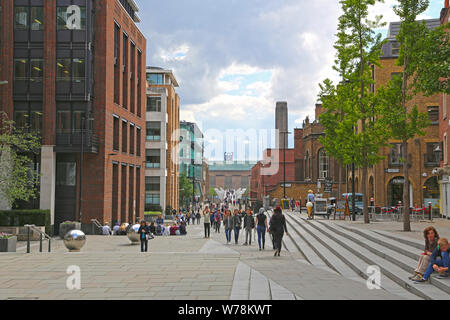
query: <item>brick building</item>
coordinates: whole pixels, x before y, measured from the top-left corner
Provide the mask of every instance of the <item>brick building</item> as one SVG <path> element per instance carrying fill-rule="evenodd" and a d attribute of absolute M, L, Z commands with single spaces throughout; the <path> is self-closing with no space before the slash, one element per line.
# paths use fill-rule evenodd
<path fill-rule="evenodd" d="M 140 21 L 137 14 L 138 8 L 133 0 L 3 0 L 1 4 L 0 35 L 0 80 L 7 80 L 8 84 L 0 86 L 2 108 L 18 127 L 26 126 L 42 135 L 42 148 L 36 160 L 36 168 L 42 174 L 38 202 L 19 205 L 50 210 L 52 223 L 57 231 L 60 222 L 80 220 L 87 226 L 94 218 L 101 222 L 134 221 L 143 216 L 144 204 L 144 171 L 141 167 L 144 161 L 145 142 L 141 134 L 145 127 L 145 78 L 146 40 L 136 24 Z"/>
<path fill-rule="evenodd" d="M 450 96 L 444 93 L 440 96 L 440 112 L 439 116 L 440 138 L 442 143 L 443 159 L 441 163 L 441 169 L 439 172 L 441 188 L 441 214 L 449 218 L 450 216 L 450 168 L 449 164 L 450 154 L 450 118 L 449 116 Z M 445 5 L 441 12 L 441 18 L 440 16 L 441 24 L 443 25 L 449 22 L 450 12 L 449 0 L 445 0 Z"/>
<path fill-rule="evenodd" d="M 408 105 L 418 105 L 419 112 L 428 112 L 432 125 L 425 130 L 426 135 L 422 137 L 417 137 L 409 141 L 410 163 L 409 175 L 410 181 L 411 206 L 422 206 L 431 201 L 435 207 L 439 207 L 439 191 L 437 175 L 433 174 L 433 169 L 439 166 L 439 161 L 436 157 L 435 150 L 440 146 L 439 131 L 439 95 L 427 97 L 417 94 Z M 362 170 L 357 170 L 355 176 L 357 193 L 367 193 L 368 197 L 374 197 L 376 205 L 397 205 L 399 201 L 403 201 L 403 182 L 404 184 L 401 141 L 390 140 L 389 147 L 380 149 L 380 154 L 386 158 L 368 171 L 368 190 L 364 191 L 361 184 Z M 397 60 L 399 52 L 399 45 L 395 38 L 399 30 L 400 22 L 390 23 L 386 44 L 382 48 L 383 54 L 380 58 L 380 66 L 374 66 L 373 75 L 375 82 L 374 90 L 387 83 L 393 76 L 402 72 L 402 67 L 397 66 Z M 437 27 L 440 23 L 439 19 L 425 20 L 429 28 Z M 349 180 L 347 186 L 351 189 L 351 172 L 349 167 L 347 176 Z"/>
<path fill-rule="evenodd" d="M 155 207 L 160 207 L 165 211 L 168 207 L 178 209 L 179 201 L 178 173 L 179 167 L 178 161 L 179 157 L 180 124 L 179 120 L 180 112 L 180 99 L 176 91 L 179 85 L 172 71 L 156 67 L 147 67 L 147 87 L 146 159 L 146 192 L 145 201 L 146 211 L 156 211 Z"/>
<path fill-rule="evenodd" d="M 254 162 L 242 161 L 231 161 L 233 162 L 225 161 L 217 161 L 209 163 L 209 175 L 210 183 L 209 181 L 210 188 L 222 188 L 225 190 L 244 188 L 250 189 L 251 172 L 252 168 L 255 164 Z"/>

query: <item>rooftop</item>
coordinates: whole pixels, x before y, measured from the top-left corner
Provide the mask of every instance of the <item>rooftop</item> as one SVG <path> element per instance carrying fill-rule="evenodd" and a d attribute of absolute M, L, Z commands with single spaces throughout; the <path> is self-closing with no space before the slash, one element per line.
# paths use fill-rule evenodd
<path fill-rule="evenodd" d="M 173 85 L 176 87 L 180 87 L 179 86 L 178 82 L 174 75 L 172 70 L 161 68 L 162 67 L 147 66 L 146 71 L 147 74 L 164 74 L 169 76 Z"/>
<path fill-rule="evenodd" d="M 253 167 L 258 162 L 246 161 L 236 161 L 232 162 L 216 161 L 210 161 L 209 164 L 209 171 L 251 171 Z"/>

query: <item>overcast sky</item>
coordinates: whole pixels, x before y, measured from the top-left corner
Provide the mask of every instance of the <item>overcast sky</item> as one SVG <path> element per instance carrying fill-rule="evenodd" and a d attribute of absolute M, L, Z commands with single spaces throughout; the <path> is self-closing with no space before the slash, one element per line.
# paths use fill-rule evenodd
<path fill-rule="evenodd" d="M 172 69 L 180 85 L 177 91 L 181 98 L 181 120 L 197 122 L 206 133 L 214 129 L 222 131 L 229 129 L 272 129 L 274 125 L 275 102 L 279 100 L 289 102 L 289 129 L 300 127 L 306 116 L 314 117 L 314 106 L 317 100 L 318 84 L 326 78 L 335 78 L 332 68 L 334 57 L 333 46 L 339 12 L 338 0 L 167 0 L 163 1 L 139 0 L 141 22 L 140 26 L 148 41 L 147 64 Z M 396 0 L 385 0 L 385 4 L 377 4 L 371 15 L 383 14 L 386 22 L 398 20 L 391 9 Z M 431 5 L 424 18 L 438 18 L 445 0 L 431 0 Z"/>

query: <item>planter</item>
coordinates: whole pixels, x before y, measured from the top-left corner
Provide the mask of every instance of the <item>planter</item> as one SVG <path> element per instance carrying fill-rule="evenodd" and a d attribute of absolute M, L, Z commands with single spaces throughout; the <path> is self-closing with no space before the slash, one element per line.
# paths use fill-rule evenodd
<path fill-rule="evenodd" d="M 62 239 L 64 239 L 65 235 L 71 231 L 74 230 L 81 230 L 81 223 L 77 222 L 73 222 L 75 223 L 61 223 L 59 227 L 59 237 Z"/>
<path fill-rule="evenodd" d="M 0 227 L 0 233 L 5 233 L 10 234 L 17 237 L 17 241 L 27 241 L 28 237 L 28 228 L 24 227 Z M 39 232 L 32 230 L 30 230 L 30 241 L 38 241 L 40 240 L 40 236 Z M 45 232 L 46 227 L 35 227 L 43 232 Z"/>
<path fill-rule="evenodd" d="M 0 252 L 16 252 L 17 241 L 17 237 L 14 236 L 8 239 L 0 239 Z"/>

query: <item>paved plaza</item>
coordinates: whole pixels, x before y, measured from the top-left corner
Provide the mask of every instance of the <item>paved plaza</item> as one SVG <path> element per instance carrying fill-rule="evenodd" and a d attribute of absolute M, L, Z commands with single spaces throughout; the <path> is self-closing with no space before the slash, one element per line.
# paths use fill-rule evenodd
<path fill-rule="evenodd" d="M 341 271 L 338 260 L 332 262 L 333 268 L 312 258 L 313 251 L 294 249 L 302 247 L 302 239 L 308 239 L 305 231 L 301 238 L 292 227 L 294 218 L 300 221 L 303 217 L 289 214 L 290 237 L 285 237 L 285 247 L 291 251 L 283 251 L 281 258 L 274 258 L 270 243 L 264 252 L 258 251 L 255 243 L 248 247 L 232 245 L 225 245 L 225 236 L 223 231 L 219 234 L 212 232 L 212 238 L 207 240 L 203 238 L 203 225 L 188 226 L 188 235 L 184 237 L 158 237 L 149 243 L 149 253 L 140 253 L 140 247 L 130 245 L 127 237 L 119 236 L 106 237 L 100 236 L 89 236 L 86 244 L 81 253 L 68 253 L 60 239 L 55 242 L 51 253 L 40 253 L 36 242 L 32 247 L 32 254 L 26 254 L 24 244 L 19 244 L 19 253 L 0 255 L 0 299 L 63 299 L 76 300 L 80 299 L 163 300 L 300 300 L 323 299 L 341 300 L 354 299 L 415 299 L 419 297 L 397 287 L 387 277 L 385 287 L 380 290 L 368 290 L 365 279 L 350 269 Z M 67 290 L 66 282 L 69 276 L 67 270 L 69 266 L 79 266 L 81 273 L 81 290 Z"/>

